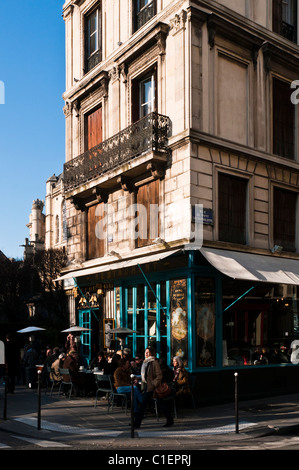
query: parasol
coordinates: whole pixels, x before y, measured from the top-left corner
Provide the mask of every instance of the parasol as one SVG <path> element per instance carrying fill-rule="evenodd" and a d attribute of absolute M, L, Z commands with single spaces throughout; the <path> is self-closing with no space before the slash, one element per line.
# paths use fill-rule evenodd
<path fill-rule="evenodd" d="M 117 334 L 117 336 L 120 336 L 121 354 L 122 358 L 123 356 L 123 344 L 122 337 L 135 333 L 138 333 L 138 331 L 125 327 L 119 327 L 109 330 L 110 334 L 111 333 Z"/>
<path fill-rule="evenodd" d="M 32 326 L 28 327 L 27 327 L 16 332 L 19 333 L 29 333 L 37 331 L 42 331 L 46 329 L 38 327 Z"/>
<path fill-rule="evenodd" d="M 91 331 L 91 329 L 83 327 L 75 326 L 73 326 L 69 328 L 61 331 L 62 332 L 69 333 L 82 332 L 87 331 Z"/>

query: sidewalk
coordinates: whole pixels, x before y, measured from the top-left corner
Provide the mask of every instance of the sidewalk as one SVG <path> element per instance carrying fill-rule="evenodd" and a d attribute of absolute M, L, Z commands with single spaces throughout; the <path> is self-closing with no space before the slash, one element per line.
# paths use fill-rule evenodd
<path fill-rule="evenodd" d="M 130 449 L 134 448 L 143 449 L 151 448 L 168 449 L 196 449 L 205 442 L 210 444 L 214 442 L 232 442 L 251 439 L 272 434 L 285 434 L 299 431 L 299 394 L 271 397 L 239 402 L 239 418 L 236 422 L 234 403 L 200 407 L 195 409 L 178 409 L 178 416 L 173 427 L 169 428 L 163 428 L 166 419 L 162 416 L 158 420 L 154 414 L 147 414 L 140 429 L 134 431 L 134 439 L 131 434 L 131 422 L 130 409 L 127 414 L 119 407 L 115 407 L 108 414 L 106 400 L 98 400 L 98 406 L 94 408 L 95 398 L 74 398 L 70 400 L 64 396 L 58 399 L 56 390 L 52 396 L 45 389 L 41 389 L 41 429 L 38 429 L 38 394 L 36 389 L 28 389 L 23 386 L 17 386 L 15 393 L 7 395 L 7 420 L 3 419 L 4 392 L 3 385 L 0 389 L 0 430 L 32 437 L 40 438 L 45 434 L 48 440 L 52 431 L 53 438 L 62 442 L 76 442 L 88 445 L 95 444 L 103 448 L 116 449 Z"/>

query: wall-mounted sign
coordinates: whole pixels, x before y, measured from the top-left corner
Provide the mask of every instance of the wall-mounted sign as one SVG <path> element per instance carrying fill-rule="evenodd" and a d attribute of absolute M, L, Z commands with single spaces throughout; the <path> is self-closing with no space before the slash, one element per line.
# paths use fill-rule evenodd
<path fill-rule="evenodd" d="M 192 205 L 192 222 L 195 223 L 202 223 L 208 225 L 212 225 L 214 224 L 213 211 L 212 209 L 206 208 L 199 209 L 198 206 L 199 206 L 198 204 L 195 211 L 195 205 Z"/>

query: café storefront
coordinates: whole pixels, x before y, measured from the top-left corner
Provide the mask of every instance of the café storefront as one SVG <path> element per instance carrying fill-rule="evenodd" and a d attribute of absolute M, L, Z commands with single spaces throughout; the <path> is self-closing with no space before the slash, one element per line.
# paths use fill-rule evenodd
<path fill-rule="evenodd" d="M 198 392 L 201 399 L 228 398 L 233 396 L 234 371 L 239 371 L 240 393 L 246 395 L 295 391 L 299 388 L 297 348 L 299 341 L 298 308 L 299 264 L 297 260 L 208 248 L 197 250 L 176 249 L 90 268 L 67 274 L 61 278 L 72 278 L 76 294 L 77 319 L 81 326 L 87 326 L 92 330 L 84 334 L 81 340 L 87 359 L 98 349 L 112 350 L 118 348 L 117 336 L 108 332 L 115 327 L 124 326 L 137 332 L 126 337 L 125 342 L 133 354 L 142 353 L 148 345 L 154 346 L 158 357 L 164 357 L 170 367 L 173 356 L 180 355 L 189 371 L 197 376 Z"/>

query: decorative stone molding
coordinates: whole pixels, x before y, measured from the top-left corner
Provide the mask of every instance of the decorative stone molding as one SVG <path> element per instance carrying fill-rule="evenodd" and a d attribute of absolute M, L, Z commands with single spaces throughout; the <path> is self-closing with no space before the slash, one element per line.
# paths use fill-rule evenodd
<path fill-rule="evenodd" d="M 181 30 L 185 28 L 185 26 L 187 18 L 187 12 L 184 10 L 183 10 L 178 14 L 176 14 L 174 18 L 170 20 L 170 31 L 171 29 L 173 36 Z"/>

